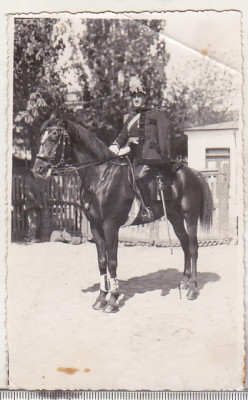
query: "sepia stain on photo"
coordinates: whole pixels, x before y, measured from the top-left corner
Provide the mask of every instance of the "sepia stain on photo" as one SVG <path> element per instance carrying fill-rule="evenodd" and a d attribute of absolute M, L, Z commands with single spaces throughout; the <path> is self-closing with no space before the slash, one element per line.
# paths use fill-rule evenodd
<path fill-rule="evenodd" d="M 11 204 L 9 223 L 7 325 L 9 360 L 9 385 L 10 389 L 159 390 L 241 390 L 244 382 L 243 232 L 241 50 L 241 14 L 237 11 L 177 11 L 160 13 L 19 15 L 10 17 L 10 78 L 11 129 L 9 133 L 9 200 Z"/>

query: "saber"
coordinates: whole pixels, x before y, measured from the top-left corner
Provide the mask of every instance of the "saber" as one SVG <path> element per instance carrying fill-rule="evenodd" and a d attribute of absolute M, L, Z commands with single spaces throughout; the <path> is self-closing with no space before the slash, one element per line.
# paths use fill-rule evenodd
<path fill-rule="evenodd" d="M 163 209 L 166 222 L 167 228 L 167 232 L 169 240 L 171 255 L 173 255 L 173 252 L 171 239 L 170 234 L 169 223 L 167 215 L 166 205 L 165 204 L 164 193 L 162 187 L 163 186 L 162 184 L 161 175 L 159 175 L 159 182 L 158 180 L 159 185 L 159 189 L 162 201 Z"/>

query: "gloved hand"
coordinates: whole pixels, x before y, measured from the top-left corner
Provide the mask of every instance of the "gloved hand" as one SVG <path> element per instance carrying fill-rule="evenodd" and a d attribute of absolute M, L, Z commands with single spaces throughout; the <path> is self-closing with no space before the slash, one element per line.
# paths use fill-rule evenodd
<path fill-rule="evenodd" d="M 109 150 L 113 152 L 114 154 L 118 155 L 119 151 L 119 149 L 118 145 L 114 144 L 112 144 L 109 148 Z"/>
<path fill-rule="evenodd" d="M 122 147 L 119 151 L 118 155 L 121 156 L 123 156 L 129 153 L 130 153 L 131 150 L 129 146 L 124 146 L 126 147 Z"/>

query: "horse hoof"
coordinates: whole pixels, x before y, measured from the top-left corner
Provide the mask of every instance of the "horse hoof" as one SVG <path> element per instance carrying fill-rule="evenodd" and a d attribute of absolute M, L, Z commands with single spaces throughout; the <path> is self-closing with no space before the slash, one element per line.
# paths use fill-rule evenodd
<path fill-rule="evenodd" d="M 189 288 L 189 283 L 186 281 L 182 280 L 179 284 L 181 290 L 188 290 Z"/>
<path fill-rule="evenodd" d="M 119 309 L 117 305 L 118 304 L 111 304 L 107 303 L 103 308 L 102 311 L 105 313 L 115 313 L 119 311 Z"/>
<path fill-rule="evenodd" d="M 190 289 L 187 294 L 186 297 L 188 300 L 193 300 L 197 299 L 198 295 L 198 291 L 196 290 L 192 290 Z"/>
<path fill-rule="evenodd" d="M 92 308 L 95 310 L 102 310 L 107 303 L 106 299 L 105 301 L 101 300 L 103 301 L 95 300 L 97 301 L 93 304 Z"/>

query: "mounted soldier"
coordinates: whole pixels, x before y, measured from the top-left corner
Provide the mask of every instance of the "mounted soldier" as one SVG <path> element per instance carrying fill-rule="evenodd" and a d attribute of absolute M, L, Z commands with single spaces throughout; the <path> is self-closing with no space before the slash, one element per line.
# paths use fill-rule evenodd
<path fill-rule="evenodd" d="M 134 172 L 136 181 L 145 206 L 142 218 L 144 222 L 150 222 L 154 220 L 152 209 L 152 201 L 149 184 L 151 174 L 155 175 L 158 170 L 163 178 L 163 189 L 166 193 L 167 200 L 172 196 L 171 191 L 171 187 L 173 174 L 171 170 L 170 155 L 170 145 L 168 133 L 168 119 L 162 111 L 147 108 L 145 104 L 146 98 L 146 91 L 144 85 L 139 77 L 131 77 L 129 85 L 129 89 L 132 100 L 133 111 L 129 114 L 125 114 L 123 122 L 123 129 L 113 143 L 109 148 L 111 151 L 118 155 L 122 147 L 126 145 L 130 146 L 130 151 L 134 158 Z"/>
<path fill-rule="evenodd" d="M 47 177 L 49 172 L 61 174 L 76 168 L 82 184 L 82 189 L 91 196 L 91 201 L 86 208 L 84 198 L 82 204 L 84 212 L 90 223 L 91 229 L 98 253 L 98 262 L 100 278 L 100 292 L 93 305 L 94 309 L 110 313 L 118 311 L 117 300 L 120 294 L 117 273 L 118 234 L 120 227 L 124 225 L 128 218 L 135 196 L 134 190 L 130 190 L 130 171 L 125 162 L 113 162 L 113 154 L 95 134 L 71 120 L 63 119 L 57 125 L 51 128 L 49 134 L 44 133 L 33 169 L 34 174 L 43 178 Z M 197 280 L 197 267 L 198 249 L 197 234 L 198 220 L 204 228 L 209 229 L 212 223 L 213 203 L 211 192 L 203 176 L 198 172 L 187 167 L 183 167 L 177 172 L 174 184 L 176 196 L 166 203 L 167 210 L 164 206 L 164 191 L 161 189 L 161 200 L 153 204 L 154 215 L 157 220 L 165 214 L 171 223 L 184 251 L 184 273 L 180 288 L 188 289 L 187 298 L 193 300 L 198 297 Z M 144 114 L 144 121 L 139 117 L 140 128 L 147 123 L 153 133 L 158 131 L 159 124 L 157 120 L 161 114 L 156 111 L 147 111 L 141 110 L 140 115 Z M 139 214 L 131 225 L 143 223 Z M 159 155 L 163 148 L 159 148 L 153 159 L 161 161 Z M 163 170 L 168 163 L 162 163 L 158 166 Z M 142 165 L 146 165 L 147 159 L 141 151 L 141 156 L 145 157 Z M 138 150 L 141 142 L 138 136 Z M 65 162 L 65 166 L 61 167 L 62 161 Z M 170 160 L 168 156 L 161 159 Z M 116 145 L 118 153 L 120 145 Z M 129 135 L 125 140 L 129 142 Z M 109 292 L 111 297 L 106 298 Z"/>

